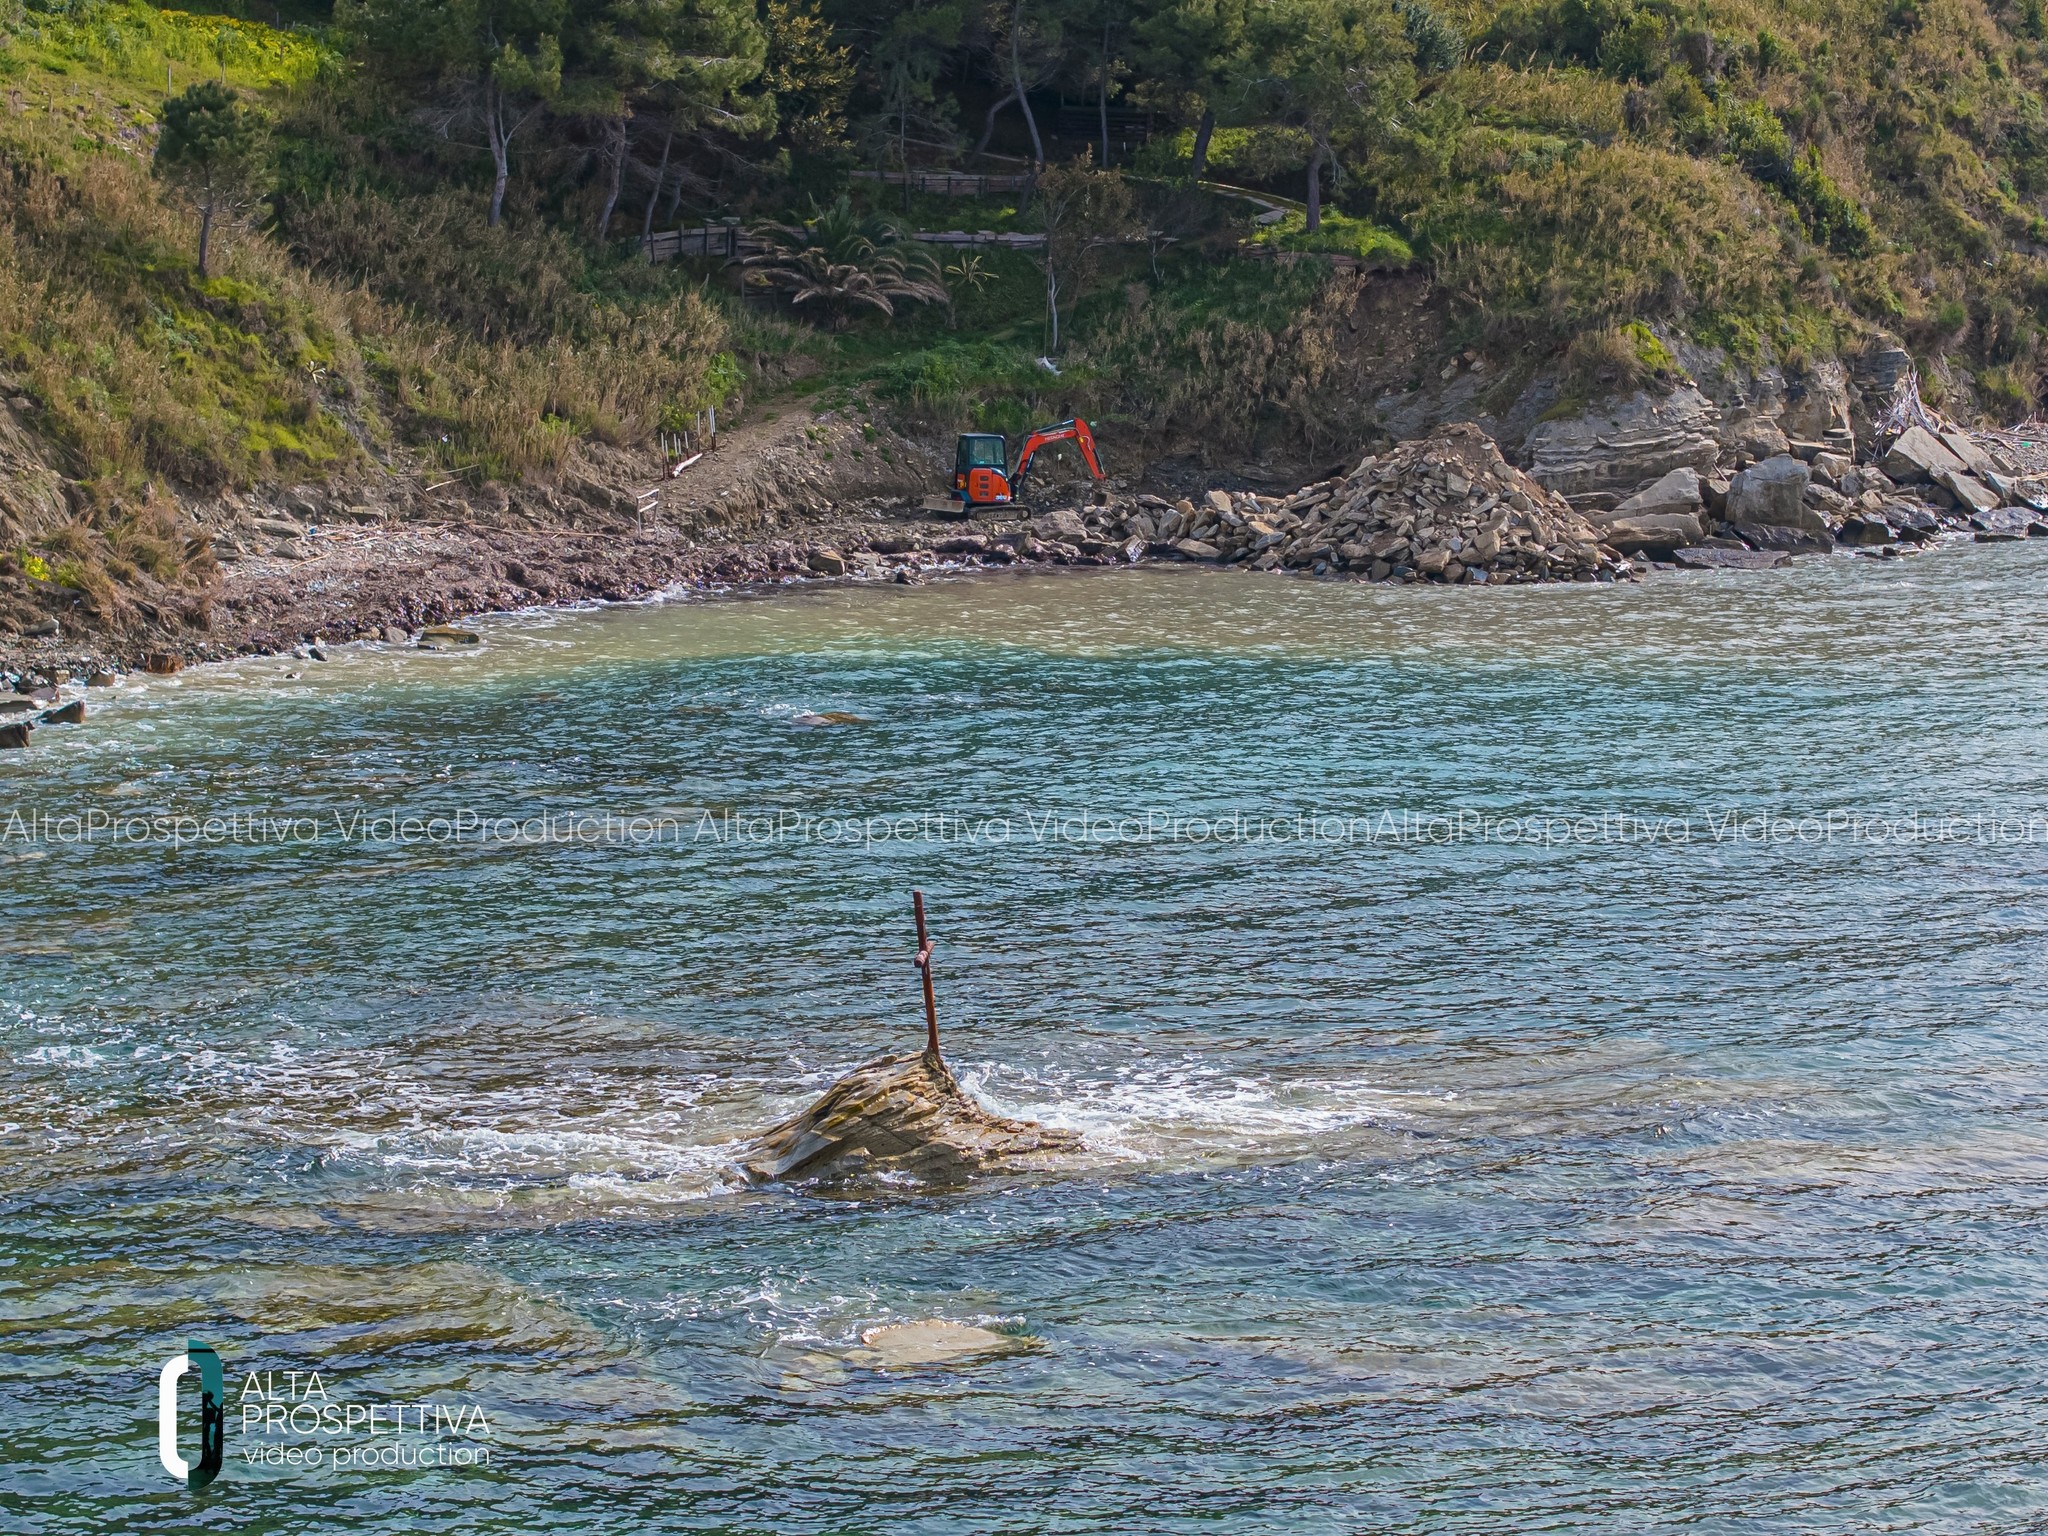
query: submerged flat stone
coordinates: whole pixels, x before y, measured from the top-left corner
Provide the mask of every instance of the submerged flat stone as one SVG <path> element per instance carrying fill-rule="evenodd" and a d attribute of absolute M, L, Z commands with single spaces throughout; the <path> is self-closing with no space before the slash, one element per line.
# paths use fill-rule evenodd
<path fill-rule="evenodd" d="M 1694 569 L 1771 569 L 1791 564 L 1791 557 L 1787 552 L 1776 550 L 1729 549 L 1708 546 L 1679 548 L 1673 551 L 1672 559 L 1678 566 Z"/>
<path fill-rule="evenodd" d="M 1074 1133 L 996 1115 L 974 1101 L 935 1054 L 881 1057 L 846 1074 L 802 1113 L 765 1133 L 739 1159 L 740 1170 L 751 1182 L 808 1182 L 840 1184 L 868 1181 L 950 1184 L 981 1174 L 1041 1171 L 1082 1150 L 1082 1139 Z"/>
<path fill-rule="evenodd" d="M 879 1326 L 861 1334 L 863 1348 L 849 1357 L 856 1363 L 878 1366 L 908 1366 L 945 1364 L 1020 1351 L 1032 1346 L 1028 1339 L 975 1326 L 941 1321 L 923 1321 Z"/>

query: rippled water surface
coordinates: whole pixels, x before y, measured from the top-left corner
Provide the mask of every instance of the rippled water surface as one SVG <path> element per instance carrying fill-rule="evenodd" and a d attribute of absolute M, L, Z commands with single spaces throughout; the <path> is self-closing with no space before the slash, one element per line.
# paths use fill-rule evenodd
<path fill-rule="evenodd" d="M 2046 1525 L 2048 935 L 2048 548 L 2025 544 L 1604 588 L 1400 592 L 1178 570 L 999 579 L 490 621 L 474 654 L 345 649 L 324 665 L 265 660 L 93 694 L 94 718 L 0 764 L 0 1019 L 0 1529 L 12 1532 L 2040 1531 Z M 1062 1177 L 858 1201 L 735 1187 L 733 1149 L 854 1063 L 920 1035 L 907 892 L 929 893 L 949 1055 L 989 1103 L 1084 1132 L 1085 1161 Z M 237 1466 L 195 1496 L 156 1463 L 156 1368 L 189 1335 L 221 1350 L 233 1399 L 247 1372 L 319 1369 L 335 1396 L 475 1403 L 492 1418 L 489 1468 L 336 1471 Z M 875 1325 L 932 1318 L 999 1328 L 1029 1347 L 950 1369 L 877 1367 L 859 1345 Z M 23 817 L 295 817 L 298 839 L 154 846 Z M 611 837 L 486 837 L 541 816 L 646 818 Z M 463 820 L 461 840 L 389 835 L 403 818 Z M 1969 817 L 1915 840 L 1895 819 Z"/>

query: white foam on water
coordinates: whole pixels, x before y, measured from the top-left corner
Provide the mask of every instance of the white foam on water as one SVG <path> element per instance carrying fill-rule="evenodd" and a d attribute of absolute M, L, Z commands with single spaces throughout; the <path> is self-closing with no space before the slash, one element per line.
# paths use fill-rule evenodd
<path fill-rule="evenodd" d="M 31 1049 L 21 1056 L 22 1062 L 30 1063 L 60 1065 L 90 1068 L 105 1065 L 107 1057 L 90 1047 L 81 1045 L 49 1045 Z"/>
<path fill-rule="evenodd" d="M 1099 1077 L 1070 1076 L 995 1063 L 975 1063 L 957 1071 L 963 1087 L 995 1112 L 1081 1133 L 1091 1150 L 1126 1162 L 1272 1150 L 1372 1125 L 1408 1119 L 1397 1101 L 1407 1096 L 1360 1077 L 1291 1077 L 1229 1071 L 1187 1056 L 1178 1061 L 1130 1063 Z"/>

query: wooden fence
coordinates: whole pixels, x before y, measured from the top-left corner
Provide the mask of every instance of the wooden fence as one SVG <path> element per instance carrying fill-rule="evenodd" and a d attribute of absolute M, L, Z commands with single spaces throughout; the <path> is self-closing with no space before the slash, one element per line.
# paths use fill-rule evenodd
<path fill-rule="evenodd" d="M 652 264 L 684 257 L 732 261 L 770 250 L 770 243 L 734 225 L 722 224 L 657 232 L 642 243 L 642 252 Z M 1046 237 L 1041 233 L 1002 233 L 987 231 L 922 231 L 913 236 L 920 242 L 952 247 L 996 247 L 1020 250 L 1042 249 Z"/>
<path fill-rule="evenodd" d="M 863 171 L 853 173 L 856 179 L 876 181 L 893 186 L 909 185 L 911 190 L 949 196 L 986 196 L 993 193 L 1021 191 L 1031 185 L 1034 178 L 1030 174 L 1007 173 L 992 174 L 951 171 L 891 172 Z"/>
<path fill-rule="evenodd" d="M 731 260 L 768 249 L 768 243 L 748 234 L 738 224 L 720 224 L 656 232 L 642 242 L 642 250 L 650 262 L 662 262 L 685 257 L 712 258 Z"/>
<path fill-rule="evenodd" d="M 954 247 L 986 246 L 1022 250 L 1043 248 L 1046 238 L 1043 233 L 1000 233 L 988 231 L 931 231 L 915 233 L 914 238 L 921 242 Z"/>

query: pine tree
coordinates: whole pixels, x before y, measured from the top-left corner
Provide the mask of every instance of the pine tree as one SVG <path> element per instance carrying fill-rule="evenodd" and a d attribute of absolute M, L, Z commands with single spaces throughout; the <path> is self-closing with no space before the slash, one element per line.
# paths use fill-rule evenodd
<path fill-rule="evenodd" d="M 757 88 L 767 53 L 767 38 L 750 0 L 571 0 L 561 110 L 600 121 L 610 177 L 595 231 L 603 239 L 619 200 L 631 144 L 631 124 L 639 114 L 657 115 L 666 122 L 665 155 L 676 133 L 693 133 L 708 125 L 753 136 L 773 128 L 774 99 Z"/>
<path fill-rule="evenodd" d="M 255 168 L 262 140 L 260 120 L 239 101 L 236 91 L 214 82 L 202 82 L 165 102 L 153 167 L 160 176 L 184 188 L 197 204 L 201 217 L 197 254 L 197 275 L 203 280 L 210 275 L 210 246 L 217 215 L 248 183 Z"/>

